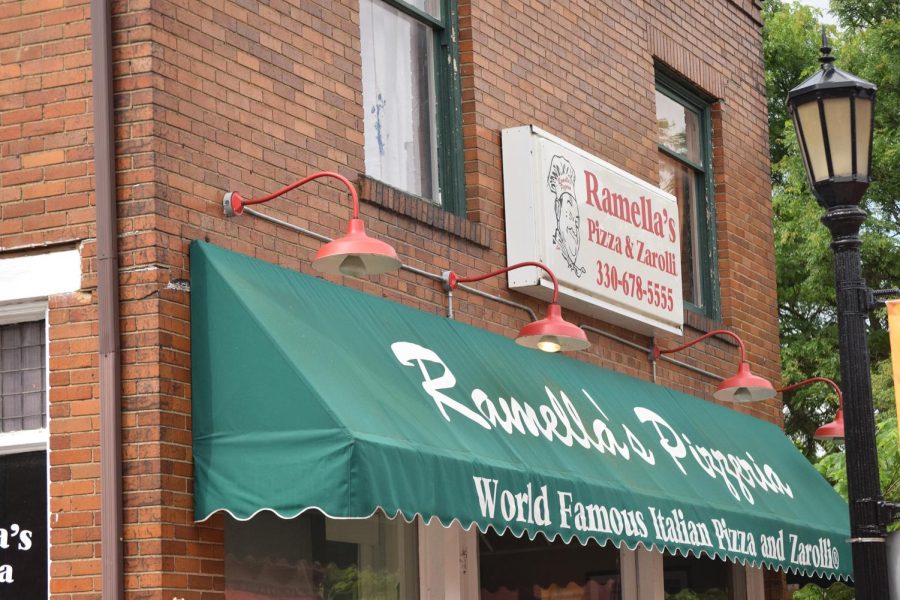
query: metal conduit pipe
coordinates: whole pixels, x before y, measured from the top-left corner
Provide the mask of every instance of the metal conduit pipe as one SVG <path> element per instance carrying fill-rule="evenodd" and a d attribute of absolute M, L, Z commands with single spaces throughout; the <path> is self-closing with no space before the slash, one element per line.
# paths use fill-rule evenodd
<path fill-rule="evenodd" d="M 501 297 L 496 295 L 481 291 L 473 287 L 462 284 L 458 284 L 456 289 L 462 289 L 468 292 L 497 302 L 509 306 L 525 311 L 530 315 L 532 321 L 536 321 L 537 317 L 534 311 L 530 307 Z M 449 295 L 452 292 L 448 292 Z"/>
<path fill-rule="evenodd" d="M 268 215 L 246 206 L 242 212 L 274 224 L 282 226 L 292 231 L 308 236 L 325 243 L 331 242 L 332 238 Z M 457 287 L 471 293 L 527 312 L 533 321 L 537 320 L 536 314 L 530 307 L 459 283 Z M 417 268 L 402 264 L 400 269 L 411 272 L 432 280 L 443 282 L 444 278 L 440 275 L 431 273 Z M 448 297 L 448 317 L 453 319 L 452 306 L 452 291 L 447 289 Z"/>
<path fill-rule="evenodd" d="M 100 408 L 100 462 L 101 512 L 100 516 L 102 559 L 101 566 L 102 596 L 106 599 L 122 599 L 123 593 L 122 503 L 121 457 L 121 388 L 117 229 L 111 16 L 109 0 L 91 0 L 92 90 L 94 121 L 94 150 L 97 262 L 98 275 L 97 290 L 98 301 Z"/>
<path fill-rule="evenodd" d="M 654 364 L 653 368 L 654 382 L 656 381 L 655 363 L 652 359 L 653 347 L 646 347 L 616 335 L 585 324 L 580 324 L 579 327 L 586 331 L 592 332 L 615 341 L 632 348 L 647 353 L 651 360 Z M 717 381 L 725 381 L 724 377 L 703 369 L 664 355 L 659 359 L 691 371 L 702 375 Z"/>

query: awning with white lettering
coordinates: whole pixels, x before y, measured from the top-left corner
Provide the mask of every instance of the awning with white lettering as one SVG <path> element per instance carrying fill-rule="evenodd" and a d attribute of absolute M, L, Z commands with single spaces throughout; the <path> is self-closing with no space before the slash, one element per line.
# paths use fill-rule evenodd
<path fill-rule="evenodd" d="M 203 520 L 220 510 L 244 520 L 265 509 L 289 519 L 312 507 L 336 518 L 366 518 L 378 510 L 410 520 L 416 517 L 521 534 L 655 548 L 838 578 L 852 576 L 847 505 L 775 425 L 657 385 L 571 359 L 527 349 L 502 336 L 195 241 L 191 247 L 192 408 L 196 519 Z"/>

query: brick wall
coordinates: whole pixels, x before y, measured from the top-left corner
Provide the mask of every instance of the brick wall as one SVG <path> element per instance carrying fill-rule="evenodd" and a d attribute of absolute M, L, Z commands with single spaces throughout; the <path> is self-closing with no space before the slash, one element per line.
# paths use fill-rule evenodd
<path fill-rule="evenodd" d="M 244 2 L 227 0 L 118 0 L 113 6 L 121 312 L 124 506 L 126 587 L 129 598 L 221 598 L 223 562 L 221 518 L 193 525 L 190 438 L 190 338 L 187 247 L 196 238 L 308 273 L 316 240 L 248 216 L 225 220 L 220 195 L 233 189 L 248 197 L 276 189 L 315 170 L 334 170 L 360 182 L 367 230 L 394 245 L 405 263 L 435 273 L 451 268 L 467 275 L 505 266 L 500 129 L 530 122 L 650 182 L 658 178 L 653 61 L 663 63 L 718 101 L 714 116 L 715 189 L 723 324 L 744 336 L 755 372 L 777 381 L 779 368 L 759 9 L 754 3 L 662 2 L 580 3 L 524 1 L 459 1 L 467 218 L 445 214 L 364 177 L 357 0 Z M 81 246 L 85 272 L 81 293 L 50 300 L 52 583 L 53 598 L 99 598 L 99 461 L 91 90 L 88 3 L 76 0 L 26 0 L 0 5 L 0 255 L 64 243 Z M 324 235 L 341 235 L 350 211 L 346 193 L 328 181 L 291 192 L 259 210 Z M 447 300 L 438 283 L 407 271 L 361 281 L 340 279 L 343 284 L 443 315 Z M 457 319 L 512 337 L 529 317 L 522 311 L 458 292 L 454 303 Z M 646 379 L 652 374 L 645 354 L 589 333 L 593 346 L 577 358 Z M 717 339 L 678 356 L 726 377 L 734 372 L 737 348 Z M 673 365 L 659 364 L 660 383 L 710 399 L 716 383 Z M 542 303 L 508 290 L 502 276 L 477 286 L 543 312 Z M 650 339 L 582 316 L 571 317 L 645 346 Z M 740 409 L 778 422 L 778 402 Z M 717 324 L 693 319 L 684 336 L 692 337 Z M 681 341 L 664 335 L 663 345 Z"/>
<path fill-rule="evenodd" d="M 98 349 L 96 304 L 93 295 L 96 284 L 93 267 L 94 237 L 91 90 L 88 2 L 37 0 L 29 2 L 8 2 L 0 6 L 0 257 L 64 247 L 78 247 L 82 253 L 82 292 L 55 297 L 49 300 L 50 459 L 51 569 L 52 592 L 62 598 L 98 589 L 100 568 L 99 520 Z"/>

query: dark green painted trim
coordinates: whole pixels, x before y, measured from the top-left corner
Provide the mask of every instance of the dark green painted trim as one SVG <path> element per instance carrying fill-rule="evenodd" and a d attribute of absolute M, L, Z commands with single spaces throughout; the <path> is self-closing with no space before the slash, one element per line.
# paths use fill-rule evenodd
<path fill-rule="evenodd" d="M 459 33 L 457 5 L 456 0 L 448 0 L 443 3 L 444 22 L 450 25 L 439 32 L 435 31 L 435 51 L 437 148 L 441 197 L 441 205 L 446 211 L 462 216 L 466 213 L 462 131 L 461 86 L 459 68 Z"/>
<path fill-rule="evenodd" d="M 402 0 L 381 0 L 385 3 L 410 16 L 431 26 L 436 29 L 444 28 L 446 22 L 443 18 L 439 19 L 424 11 Z"/>
<path fill-rule="evenodd" d="M 703 166 L 689 159 L 682 154 L 674 151 L 670 148 L 664 145 L 658 144 L 658 149 L 665 154 L 678 161 L 687 165 L 700 172 L 705 172 L 706 170 Z M 701 149 L 701 155 L 702 153 L 702 147 Z"/>
<path fill-rule="evenodd" d="M 721 320 L 721 303 L 718 262 L 714 180 L 714 167 L 712 159 L 711 99 L 706 99 L 666 73 L 658 69 L 656 75 L 656 90 L 699 114 L 700 120 L 701 154 L 704 165 L 699 165 L 685 156 L 659 144 L 660 151 L 694 169 L 698 175 L 696 185 L 698 204 L 696 208 L 697 218 L 697 241 L 698 241 L 700 293 L 701 306 L 685 301 L 685 308 L 707 317 L 717 322 Z"/>

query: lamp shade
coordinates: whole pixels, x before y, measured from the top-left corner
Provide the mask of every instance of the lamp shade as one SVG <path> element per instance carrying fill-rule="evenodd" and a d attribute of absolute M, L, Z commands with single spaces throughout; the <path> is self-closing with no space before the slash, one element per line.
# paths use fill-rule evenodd
<path fill-rule="evenodd" d="M 325 273 L 346 275 L 356 277 L 379 274 L 399 269 L 402 265 L 393 247 L 386 243 L 368 236 L 365 231 L 363 221 L 357 217 L 349 220 L 347 234 L 324 245 L 318 250 L 312 263 L 313 268 Z"/>
<path fill-rule="evenodd" d="M 719 401 L 741 403 L 765 400 L 774 397 L 776 393 L 774 388 L 768 380 L 752 374 L 748 362 L 741 362 L 737 374 L 723 381 L 712 396 Z"/>
<path fill-rule="evenodd" d="M 529 323 L 522 328 L 516 339 L 518 344 L 531 348 L 536 348 L 547 352 L 570 351 L 583 350 L 591 346 L 584 331 L 575 325 L 563 319 L 561 315 L 561 308 L 557 302 L 548 304 L 547 316 L 543 319 Z"/>
<path fill-rule="evenodd" d="M 836 413 L 834 421 L 821 426 L 814 432 L 814 438 L 818 440 L 825 440 L 829 439 L 838 440 L 843 440 L 845 436 L 843 412 L 843 409 L 838 409 Z"/>
<path fill-rule="evenodd" d="M 789 92 L 788 101 L 809 182 L 820 203 L 826 208 L 842 205 L 855 205 L 859 203 L 869 182 L 871 163 L 871 151 L 876 85 L 834 67 L 830 49 L 823 34 L 821 69 Z"/>

